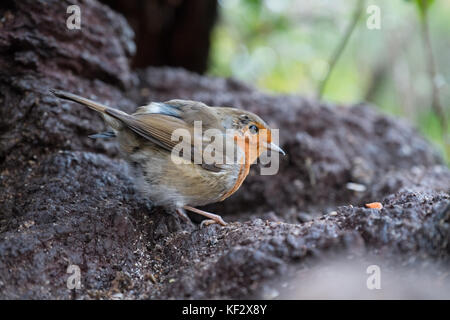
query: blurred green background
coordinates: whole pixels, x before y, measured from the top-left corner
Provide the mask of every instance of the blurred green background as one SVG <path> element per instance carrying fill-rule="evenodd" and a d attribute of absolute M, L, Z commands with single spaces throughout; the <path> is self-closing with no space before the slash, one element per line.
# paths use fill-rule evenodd
<path fill-rule="evenodd" d="M 445 135 L 441 118 L 432 107 L 432 84 L 427 62 L 427 51 L 421 27 L 420 1 L 390 0 L 362 1 L 338 0 L 219 0 L 220 19 L 213 32 L 208 74 L 219 76 L 231 76 L 255 85 L 265 91 L 275 93 L 294 93 L 309 97 L 317 96 L 318 89 L 330 66 L 330 58 L 340 43 L 355 14 L 358 4 L 362 3 L 362 10 L 354 29 L 323 90 L 323 100 L 345 104 L 363 101 L 371 102 L 384 112 L 406 118 L 417 126 L 420 131 L 434 143 L 448 161 L 449 149 L 444 140 Z M 430 5 L 427 13 L 432 52 L 436 69 L 434 83 L 437 88 L 441 105 L 448 119 L 450 100 L 450 1 L 446 0 L 422 1 Z M 380 7 L 381 28 L 370 30 L 366 24 L 370 14 L 365 11 L 370 4 Z"/>

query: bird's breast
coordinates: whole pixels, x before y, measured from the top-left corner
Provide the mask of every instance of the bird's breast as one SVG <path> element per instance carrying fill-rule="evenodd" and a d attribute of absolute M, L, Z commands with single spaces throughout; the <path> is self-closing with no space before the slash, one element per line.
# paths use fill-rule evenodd
<path fill-rule="evenodd" d="M 185 205 L 198 206 L 220 201 L 234 188 L 242 173 L 241 165 L 236 163 L 221 165 L 219 171 L 212 171 L 205 169 L 200 165 L 192 163 L 180 163 L 172 158 L 172 154 L 154 145 L 149 144 L 144 147 L 134 148 L 135 152 L 130 153 L 128 157 L 128 161 L 134 169 L 138 188 L 146 194 L 154 203 L 166 206 L 180 207 Z"/>

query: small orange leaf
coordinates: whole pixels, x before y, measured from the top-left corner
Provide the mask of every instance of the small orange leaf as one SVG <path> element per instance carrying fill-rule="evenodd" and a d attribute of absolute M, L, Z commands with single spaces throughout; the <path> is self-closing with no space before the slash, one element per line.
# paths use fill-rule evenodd
<path fill-rule="evenodd" d="M 369 208 L 381 210 L 383 207 L 383 205 L 379 202 L 371 202 L 373 203 L 368 203 L 364 205 L 368 208 Z"/>

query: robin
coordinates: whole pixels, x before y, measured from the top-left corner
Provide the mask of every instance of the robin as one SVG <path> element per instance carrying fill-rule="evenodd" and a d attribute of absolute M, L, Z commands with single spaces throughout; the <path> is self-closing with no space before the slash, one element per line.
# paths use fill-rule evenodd
<path fill-rule="evenodd" d="M 269 127 L 260 117 L 248 111 L 226 107 L 211 107 L 201 102 L 185 100 L 171 100 L 163 103 L 153 102 L 148 105 L 139 107 L 135 113 L 129 114 L 68 92 L 57 90 L 50 91 L 58 97 L 79 103 L 100 113 L 110 130 L 90 136 L 95 139 L 117 137 L 121 152 L 133 170 L 137 187 L 155 204 L 174 210 L 185 219 L 189 219 L 183 210 L 187 210 L 207 217 L 203 224 L 217 223 L 221 225 L 226 225 L 225 221 L 218 215 L 195 208 L 197 206 L 223 201 L 239 189 L 249 172 L 250 166 L 267 150 L 285 154 L 281 148 L 272 142 L 272 135 Z M 194 130 L 198 122 L 204 131 L 213 130 L 219 133 L 219 140 L 227 150 L 213 148 L 213 161 L 206 161 L 205 156 L 209 140 Z M 178 130 L 191 135 L 191 139 L 181 143 L 172 135 Z M 225 161 L 217 161 L 217 155 L 226 151 Z M 196 157 L 200 155 L 200 162 Z"/>

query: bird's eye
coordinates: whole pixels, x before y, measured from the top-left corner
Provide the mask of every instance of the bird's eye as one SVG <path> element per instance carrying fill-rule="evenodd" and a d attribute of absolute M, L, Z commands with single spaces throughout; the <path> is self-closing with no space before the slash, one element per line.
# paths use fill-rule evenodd
<path fill-rule="evenodd" d="M 251 125 L 250 124 L 249 129 L 252 134 L 254 134 L 258 133 L 259 130 L 257 126 L 255 125 Z"/>

